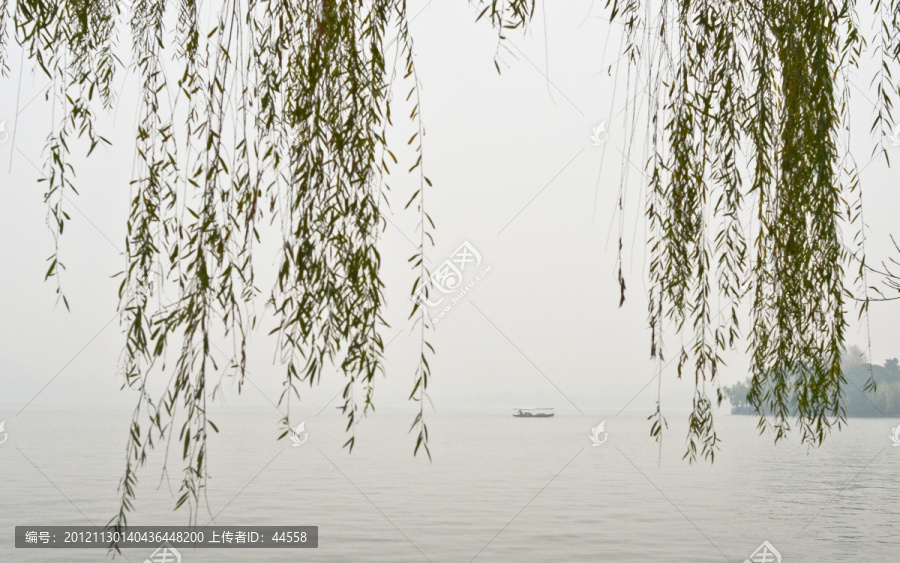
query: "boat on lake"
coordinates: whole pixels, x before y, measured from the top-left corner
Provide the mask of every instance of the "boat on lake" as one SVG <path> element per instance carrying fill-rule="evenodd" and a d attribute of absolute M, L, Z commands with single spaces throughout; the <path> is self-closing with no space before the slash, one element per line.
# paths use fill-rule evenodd
<path fill-rule="evenodd" d="M 553 408 L 515 408 L 513 415 L 515 417 L 540 418 L 553 417 L 554 415 Z"/>

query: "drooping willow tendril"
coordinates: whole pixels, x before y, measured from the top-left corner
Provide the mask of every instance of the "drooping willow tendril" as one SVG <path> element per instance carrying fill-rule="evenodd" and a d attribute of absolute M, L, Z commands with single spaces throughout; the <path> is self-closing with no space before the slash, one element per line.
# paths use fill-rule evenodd
<path fill-rule="evenodd" d="M 676 351 L 678 377 L 692 364 L 695 390 L 685 457 L 713 459 L 718 445 L 711 407 L 723 400 L 717 377 L 723 353 L 741 340 L 739 310 L 743 303 L 750 307 L 748 338 L 752 380 L 748 401 L 760 413 L 774 413 L 771 419 L 760 416 L 760 430 L 772 429 L 777 443 L 796 423 L 804 443 L 820 445 L 832 427 L 844 423 L 842 357 L 849 289 L 845 271 L 852 254 L 858 255 L 857 289 L 865 279 L 859 178 L 843 132 L 849 129 L 849 73 L 856 68 L 865 46 L 855 2 L 759 1 L 744 2 L 723 0 L 656 2 L 640 0 L 608 0 L 614 20 L 624 23 L 633 90 L 646 88 L 647 129 L 651 145 L 648 202 L 651 357 L 664 358 L 664 328 L 674 325 L 675 333 L 692 337 Z M 890 130 L 891 110 L 898 89 L 889 78 L 900 62 L 900 2 L 874 2 L 877 33 L 875 55 L 881 63 L 876 82 L 879 100 L 872 129 L 882 136 Z M 858 252 L 848 252 L 842 232 L 856 227 Z M 651 434 L 660 440 L 663 420 L 658 401 Z M 860 315 L 866 310 L 868 299 L 860 299 Z"/>
<path fill-rule="evenodd" d="M 428 279 L 425 253 L 435 227 L 424 206 L 429 181 L 422 173 L 422 125 L 419 120 L 418 88 L 405 0 L 228 0 L 215 6 L 211 20 L 203 16 L 198 1 L 24 0 L 9 5 L 3 0 L 0 4 L 0 69 L 6 76 L 8 24 L 26 56 L 52 81 L 48 96 L 58 114 L 48 138 L 44 168 L 48 221 L 56 245 L 45 275 L 57 282 L 57 294 L 67 308 L 58 243 L 69 217 L 64 203 L 78 192 L 69 153 L 86 140 L 88 155 L 106 139 L 97 131 L 95 111 L 116 107 L 113 79 L 118 71 L 134 72 L 141 84 L 135 140 L 136 160 L 119 297 L 126 340 L 121 363 L 125 384 L 139 395 L 131 424 L 119 511 L 109 524 L 121 528 L 134 508 L 138 470 L 158 441 L 179 445 L 184 465 L 176 508 L 186 505 L 195 524 L 208 479 L 208 434 L 219 429 L 208 417 L 207 398 L 216 394 L 224 377 L 233 376 L 240 390 L 247 378 L 247 339 L 260 328 L 253 303 L 260 294 L 252 255 L 265 220 L 281 231 L 276 278 L 265 299 L 274 316 L 279 359 L 284 366 L 282 438 L 288 433 L 292 396 L 299 398 L 299 384 L 317 384 L 327 366 L 337 366 L 346 378 L 342 408 L 350 435 L 345 445 L 352 452 L 358 418 L 373 407 L 375 377 L 382 372 L 383 288 L 377 242 L 384 223 L 382 206 L 388 204 L 386 177 L 398 160 L 386 144 L 396 70 L 388 61 L 391 47 L 404 60 L 402 80 L 414 81 L 408 97 L 399 104 L 413 104 L 410 118 L 419 132 L 409 141 L 417 157 L 408 171 L 420 171 L 421 186 L 409 201 L 419 215 L 420 246 L 411 260 L 417 274 L 412 293 Z M 427 315 L 414 303 L 412 316 L 421 326 L 422 347 L 411 398 L 423 407 L 430 377 Z M 424 411 L 421 407 L 411 429 L 417 431 L 414 454 L 422 448 L 430 456 Z M 509 16 L 501 5 L 476 3 L 499 29 Z M 155 378 L 167 379 L 162 395 L 153 396 Z M 216 343 L 224 337 L 232 346 L 229 354 L 220 351 Z M 130 40 L 131 64 L 122 63 Z M 166 365 L 173 345 L 174 365 Z"/>

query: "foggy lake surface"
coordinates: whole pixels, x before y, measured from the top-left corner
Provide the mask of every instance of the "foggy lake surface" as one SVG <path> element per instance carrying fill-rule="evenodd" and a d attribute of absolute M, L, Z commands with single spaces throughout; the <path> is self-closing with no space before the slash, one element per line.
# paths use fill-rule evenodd
<path fill-rule="evenodd" d="M 197 518 L 202 526 L 215 517 L 216 525 L 288 525 L 319 526 L 318 549 L 213 549 L 181 551 L 182 563 L 224 561 L 617 561 L 744 561 L 766 540 L 779 551 L 785 561 L 895 561 L 900 547 L 900 508 L 897 478 L 900 448 L 893 448 L 889 435 L 898 422 L 888 419 L 856 419 L 814 451 L 800 445 L 798 433 L 775 447 L 771 435 L 758 436 L 755 417 L 720 414 L 716 424 L 723 443 L 713 465 L 682 462 L 687 416 L 669 414 L 661 460 L 644 414 L 580 413 L 561 409 L 550 419 L 518 419 L 510 409 L 442 410 L 428 415 L 433 461 L 411 455 L 415 436 L 406 433 L 415 411 L 381 410 L 360 422 L 353 454 L 340 447 L 347 438 L 340 412 L 331 407 L 303 407 L 291 419 L 305 420 L 309 441 L 295 448 L 289 440 L 276 441 L 278 412 L 272 407 L 217 407 L 212 418 L 222 432 L 211 439 L 208 503 Z M 116 487 L 124 467 L 124 449 L 130 412 L 95 409 L 49 410 L 35 406 L 7 419 L 8 440 L 0 448 L 3 485 L 0 489 L 0 561 L 108 561 L 104 549 L 17 550 L 12 543 L 15 525 L 103 525 L 117 510 Z M 137 510 L 129 519 L 129 525 L 186 525 L 187 510 L 173 511 L 181 473 L 179 445 L 173 444 L 169 453 L 169 480 L 161 480 L 162 447 L 139 474 Z M 152 551 L 131 549 L 115 560 L 142 563 Z M 607 442 L 593 447 L 590 430 L 604 420 Z"/>

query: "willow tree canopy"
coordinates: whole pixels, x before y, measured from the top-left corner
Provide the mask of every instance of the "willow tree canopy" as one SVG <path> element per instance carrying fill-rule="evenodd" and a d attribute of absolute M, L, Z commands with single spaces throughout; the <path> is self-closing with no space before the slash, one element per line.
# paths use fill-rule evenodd
<path fill-rule="evenodd" d="M 79 138 L 91 151 L 105 140 L 94 118 L 116 104 L 113 76 L 126 70 L 139 76 L 141 101 L 135 143 L 139 164 L 133 183 L 119 305 L 127 336 L 122 367 L 126 384 L 140 393 L 131 429 L 118 526 L 132 507 L 137 470 L 157 440 L 174 439 L 172 423 L 179 408 L 187 415 L 178 435 L 185 466 L 178 506 L 187 503 L 194 516 L 207 476 L 207 400 L 215 366 L 210 339 L 223 332 L 235 343 L 229 369 L 243 381 L 248 334 L 258 329 L 252 302 L 260 294 L 251 258 L 262 220 L 281 226 L 277 281 L 266 292 L 285 369 L 282 402 L 287 410 L 299 384 L 316 384 L 325 366 L 338 365 L 347 377 L 343 397 L 351 450 L 355 420 L 370 407 L 375 376 L 382 370 L 382 287 L 378 249 L 387 174 L 397 162 L 384 134 L 391 123 L 391 86 L 407 80 L 416 134 L 410 140 L 421 187 L 406 205 L 419 214 L 415 294 L 430 276 L 423 257 L 434 227 L 423 205 L 429 182 L 423 173 L 416 73 L 405 0 L 229 0 L 221 3 L 211 22 L 202 17 L 197 0 L 0 0 L 0 66 L 7 74 L 10 37 L 53 83 L 48 98 L 63 117 L 49 131 L 43 172 L 52 234 L 57 241 L 68 221 L 65 200 L 77 190 L 69 152 Z M 647 130 L 651 355 L 663 362 L 664 328 L 693 338 L 676 352 L 679 370 L 692 366 L 696 388 L 687 455 L 713 457 L 717 441 L 712 418 L 713 401 L 722 401 L 717 378 L 721 352 L 740 343 L 741 303 L 751 312 L 746 337 L 752 360 L 751 404 L 772 413 L 776 440 L 789 431 L 789 405 L 798 404 L 796 423 L 804 441 L 820 444 L 833 424 L 843 421 L 841 360 L 847 311 L 845 270 L 850 262 L 842 237 L 843 223 L 856 226 L 860 209 L 856 169 L 847 149 L 848 77 L 865 51 L 881 61 L 874 85 L 879 107 L 873 126 L 877 134 L 889 129 L 896 90 L 891 74 L 900 59 L 900 0 L 874 2 L 876 27 L 867 43 L 854 2 L 724 0 L 655 2 L 609 0 L 613 20 L 624 25 L 632 91 L 642 90 L 647 105 L 631 104 L 631 123 Z M 474 0 L 474 18 L 487 20 L 502 35 L 529 23 L 535 0 Z M 430 377 L 427 315 L 415 303 L 410 317 L 421 334 L 421 352 L 411 399 L 423 405 Z M 178 357 L 165 393 L 157 399 L 148 392 L 147 377 L 172 344 Z M 140 288 L 158 272 L 178 293 L 173 303 L 152 303 Z M 428 452 L 428 435 L 421 409 L 411 428 L 417 434 L 415 450 Z M 59 283 L 65 257 L 53 253 L 46 276 Z M 121 36 L 130 40 L 133 65 L 119 59 Z M 665 423 L 657 403 L 651 434 L 659 437 Z"/>

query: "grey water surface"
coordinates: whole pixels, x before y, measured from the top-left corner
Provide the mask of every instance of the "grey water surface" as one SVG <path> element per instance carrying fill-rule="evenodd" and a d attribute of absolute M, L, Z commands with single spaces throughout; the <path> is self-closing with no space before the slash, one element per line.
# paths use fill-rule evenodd
<path fill-rule="evenodd" d="M 318 525 L 318 549 L 264 550 L 234 549 L 181 550 L 182 562 L 281 561 L 728 561 L 743 562 L 766 540 L 780 552 L 783 561 L 897 561 L 900 557 L 899 448 L 894 448 L 889 435 L 898 422 L 886 419 L 856 419 L 816 450 L 801 445 L 797 435 L 775 446 L 770 435 L 758 436 L 755 417 L 721 414 L 716 421 L 722 444 L 713 464 L 682 461 L 687 417 L 671 414 L 660 457 L 644 415 L 582 414 L 563 411 L 548 419 L 518 419 L 505 409 L 439 411 L 428 415 L 433 461 L 411 455 L 415 436 L 406 433 L 414 413 L 394 410 L 368 416 L 357 428 L 357 444 L 351 455 L 341 447 L 346 438 L 340 412 L 332 408 L 301 410 L 295 422 L 305 419 L 308 442 L 296 447 L 288 440 L 276 441 L 278 411 L 269 407 L 219 408 L 213 417 L 221 432 L 210 440 L 208 503 L 197 517 L 201 524 L 236 525 Z M 108 557 L 103 550 L 26 550 L 13 547 L 15 525 L 102 525 L 115 513 L 130 412 L 93 409 L 45 410 L 34 407 L 6 420 L 7 440 L 0 449 L 0 561 L 102 561 Z M 187 510 L 173 511 L 181 474 L 179 445 L 169 451 L 168 479 L 161 478 L 164 449 L 157 450 L 140 474 L 137 510 L 129 519 L 131 525 L 186 525 Z M 131 549 L 115 560 L 143 563 L 151 551 Z M 606 442 L 595 447 L 589 435 L 604 420 Z"/>

